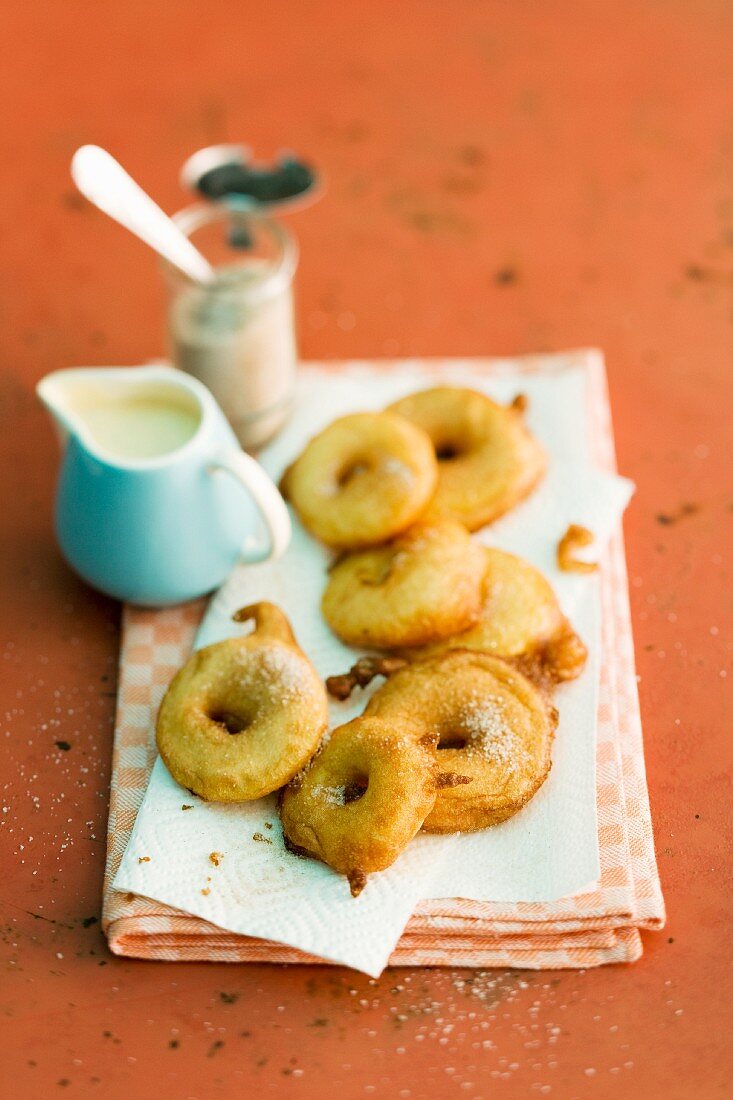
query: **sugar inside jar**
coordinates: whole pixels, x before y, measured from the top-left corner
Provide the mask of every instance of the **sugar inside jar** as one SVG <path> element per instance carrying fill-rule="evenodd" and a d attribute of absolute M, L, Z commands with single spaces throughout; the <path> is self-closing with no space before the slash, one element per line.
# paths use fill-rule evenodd
<path fill-rule="evenodd" d="M 201 203 L 174 216 L 178 224 L 215 267 L 215 280 L 205 285 L 192 282 L 167 264 L 165 269 L 170 293 L 168 332 L 172 363 L 200 380 L 211 391 L 233 427 L 243 447 L 254 451 L 265 443 L 282 427 L 291 407 L 297 361 L 292 286 L 297 260 L 297 245 L 280 223 L 230 203 Z"/>

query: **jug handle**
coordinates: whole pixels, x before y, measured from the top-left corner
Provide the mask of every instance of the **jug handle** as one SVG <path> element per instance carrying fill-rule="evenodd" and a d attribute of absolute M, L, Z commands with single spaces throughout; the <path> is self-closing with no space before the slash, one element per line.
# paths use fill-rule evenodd
<path fill-rule="evenodd" d="M 250 539 L 246 540 L 241 550 L 241 560 L 247 565 L 277 559 L 283 554 L 289 544 L 291 536 L 291 522 L 287 507 L 276 486 L 258 462 L 243 451 L 230 450 L 220 455 L 210 463 L 210 470 L 221 470 L 233 476 L 249 493 L 261 515 L 269 535 L 269 543 L 252 545 Z"/>

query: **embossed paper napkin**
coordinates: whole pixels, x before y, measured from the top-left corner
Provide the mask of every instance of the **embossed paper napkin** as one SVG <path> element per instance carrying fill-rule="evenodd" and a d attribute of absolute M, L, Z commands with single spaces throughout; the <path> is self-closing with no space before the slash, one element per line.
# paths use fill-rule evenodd
<path fill-rule="evenodd" d="M 530 397 L 530 424 L 551 455 L 548 477 L 532 498 L 482 535 L 486 541 L 526 556 L 551 578 L 569 615 L 589 644 L 591 659 L 581 679 L 559 690 L 560 721 L 550 778 L 526 810 L 500 827 L 467 837 L 418 837 L 391 870 L 372 877 L 360 898 L 352 899 L 344 881 L 319 863 L 300 860 L 284 851 L 273 798 L 245 806 L 207 805 L 178 788 L 158 760 L 141 806 L 140 795 L 154 756 L 152 729 L 155 708 L 170 676 L 184 658 L 201 606 L 154 613 L 126 609 L 104 919 L 113 950 L 162 958 L 321 958 L 378 973 L 388 961 L 462 962 L 481 966 L 492 960 L 541 965 L 581 965 L 632 956 L 638 949 L 638 900 L 634 893 L 616 684 L 625 675 L 624 721 L 636 705 L 632 666 L 619 672 L 620 653 L 629 647 L 627 614 L 624 639 L 625 582 L 606 551 L 600 578 L 559 573 L 554 548 L 570 521 L 594 530 L 597 550 L 608 544 L 631 492 L 629 483 L 614 476 L 602 363 L 596 353 L 577 353 L 529 360 L 356 364 L 304 370 L 295 418 L 261 458 L 275 477 L 308 437 L 337 415 L 360 408 L 376 408 L 439 377 L 480 388 L 504 401 L 523 391 Z M 323 675 L 345 670 L 355 655 L 330 635 L 318 610 L 329 555 L 297 526 L 293 545 L 279 564 L 238 570 L 210 604 L 194 644 L 201 645 L 237 631 L 230 613 L 241 605 L 264 597 L 280 604 L 291 618 L 297 637 Z M 648 881 L 657 882 L 645 800 L 633 806 L 642 821 Z M 364 706 L 364 695 L 333 707 L 333 722 L 345 721 Z M 606 786 L 614 793 L 615 845 L 605 828 Z M 656 883 L 650 915 L 639 920 L 661 921 L 661 901 Z M 638 743 L 631 755 L 643 788 L 643 761 Z M 601 662 L 600 628 L 606 634 Z"/>

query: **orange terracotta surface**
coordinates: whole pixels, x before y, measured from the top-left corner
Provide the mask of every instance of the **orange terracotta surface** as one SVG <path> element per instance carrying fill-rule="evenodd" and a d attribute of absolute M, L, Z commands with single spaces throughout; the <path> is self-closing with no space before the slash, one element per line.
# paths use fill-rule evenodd
<path fill-rule="evenodd" d="M 218 1096 L 471 1098 L 535 1096 L 709 1099 L 730 1094 L 731 417 L 733 336 L 733 7 L 724 0 L 555 0 L 551 3 L 457 0 L 234 2 L 135 0 L 40 0 L 4 8 L 1 346 L 0 398 L 2 475 L 0 809 L 3 1097 L 207 1098 Z M 153 255 L 77 198 L 67 173 L 71 151 L 86 140 L 109 146 L 169 210 L 186 201 L 176 182 L 180 163 L 195 148 L 219 140 L 248 142 L 263 158 L 286 146 L 308 153 L 329 177 L 326 198 L 290 220 L 300 239 L 299 318 L 304 357 L 501 354 L 598 344 L 607 356 L 621 470 L 639 484 L 625 523 L 649 780 L 669 923 L 663 933 L 645 937 L 645 957 L 633 966 L 582 972 L 390 971 L 378 982 L 340 969 L 149 964 L 110 958 L 98 926 L 120 609 L 77 583 L 57 556 L 50 529 L 57 447 L 31 389 L 45 371 L 73 364 L 138 362 L 162 352 L 162 285 Z"/>

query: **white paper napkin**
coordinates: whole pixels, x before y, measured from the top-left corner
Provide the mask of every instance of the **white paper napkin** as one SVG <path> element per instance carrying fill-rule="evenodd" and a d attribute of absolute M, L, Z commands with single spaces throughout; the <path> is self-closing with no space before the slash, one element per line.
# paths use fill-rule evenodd
<path fill-rule="evenodd" d="M 480 536 L 483 540 L 523 556 L 545 571 L 591 653 L 582 677 L 558 690 L 559 723 L 550 777 L 530 804 L 512 820 L 485 832 L 457 837 L 417 837 L 390 870 L 371 876 L 363 893 L 353 900 L 344 879 L 323 865 L 285 852 L 274 799 L 232 806 L 206 804 L 178 787 L 158 760 L 114 885 L 177 907 L 229 930 L 281 942 L 375 975 L 382 971 L 417 902 L 428 897 L 460 897 L 496 901 L 549 901 L 587 889 L 599 876 L 595 780 L 595 719 L 597 708 L 600 615 L 596 577 L 561 573 L 554 562 L 557 542 L 571 522 L 583 524 L 594 532 L 598 551 L 619 520 L 633 489 L 630 482 L 593 470 L 588 447 L 584 371 L 581 365 L 551 375 L 482 374 L 468 361 L 441 373 L 441 378 L 478 388 L 505 402 L 521 391 L 530 397 L 529 424 L 550 454 L 549 475 L 530 499 Z M 230 619 L 237 607 L 263 598 L 275 602 L 287 612 L 299 641 L 323 677 L 345 671 L 358 655 L 329 633 L 319 609 L 330 555 L 296 523 L 292 545 L 280 563 L 238 569 L 211 602 L 195 644 L 199 646 L 242 632 Z M 336 375 L 316 367 L 303 372 L 295 414 L 287 429 L 260 458 L 275 479 L 317 430 L 345 412 L 380 407 L 436 380 L 418 366 L 384 371 L 358 366 Z M 357 691 L 349 702 L 331 704 L 334 726 L 362 711 L 368 693 Z"/>

